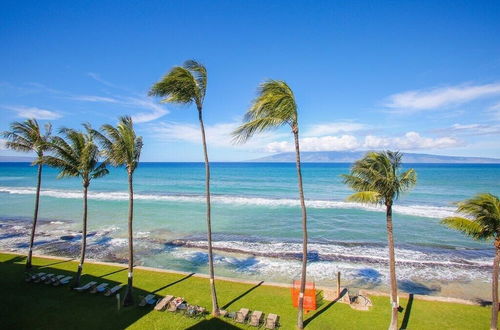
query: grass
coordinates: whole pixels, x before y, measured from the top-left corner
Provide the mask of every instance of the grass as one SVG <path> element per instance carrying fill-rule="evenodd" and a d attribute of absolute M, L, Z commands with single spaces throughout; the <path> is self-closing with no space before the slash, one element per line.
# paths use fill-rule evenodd
<path fill-rule="evenodd" d="M 134 306 L 117 310 L 116 298 L 71 291 L 66 287 L 57 287 L 24 282 L 24 257 L 11 254 L 0 254 L 0 288 L 2 304 L 0 311 L 0 324 L 2 329 L 153 329 L 255 329 L 251 327 L 208 316 L 201 319 L 193 319 L 183 315 L 166 312 L 156 312 L 150 308 Z M 407 329 L 488 329 L 490 309 L 486 307 L 448 303 L 401 299 L 402 310 L 399 321 Z M 264 285 L 255 285 L 222 281 L 216 281 L 220 305 L 231 311 L 244 307 L 254 310 L 261 310 L 265 313 L 275 313 L 281 316 L 281 329 L 295 329 L 296 311 L 291 305 L 290 293 L 289 289 Z M 372 297 L 374 307 L 369 311 L 355 311 L 345 304 L 321 301 L 318 309 L 306 314 L 306 329 L 387 329 L 389 322 L 389 299 L 385 297 Z M 153 292 L 159 295 L 170 294 L 183 297 L 190 303 L 210 307 L 209 283 L 207 279 L 184 275 L 141 270 L 135 270 L 134 275 L 135 295 Z M 126 282 L 127 270 L 123 267 L 89 263 L 84 266 L 83 283 L 91 280 L 106 281 L 112 284 Z M 72 274 L 76 269 L 76 262 L 44 258 L 34 258 L 33 263 L 40 271 L 62 274 Z"/>

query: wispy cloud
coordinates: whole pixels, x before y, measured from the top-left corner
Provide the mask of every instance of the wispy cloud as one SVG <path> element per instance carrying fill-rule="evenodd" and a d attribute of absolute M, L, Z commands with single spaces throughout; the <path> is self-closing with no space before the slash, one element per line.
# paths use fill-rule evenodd
<path fill-rule="evenodd" d="M 353 122 L 332 122 L 328 123 L 312 125 L 305 130 L 304 136 L 320 136 L 336 134 L 341 133 L 345 133 L 359 131 L 367 128 L 367 125 Z"/>
<path fill-rule="evenodd" d="M 416 132 L 409 132 L 399 137 L 386 137 L 382 136 L 368 135 L 363 138 L 359 138 L 352 135 L 313 137 L 305 137 L 300 140 L 301 151 L 338 151 L 355 150 L 378 149 L 388 148 L 402 150 L 431 149 L 440 149 L 454 147 L 461 145 L 460 141 L 452 137 L 442 137 L 436 138 L 424 137 Z M 266 145 L 266 151 L 275 153 L 278 152 L 289 152 L 294 150 L 294 144 L 290 141 L 275 141 Z"/>
<path fill-rule="evenodd" d="M 476 135 L 496 135 L 500 134 L 500 125 L 496 124 L 480 124 L 474 123 L 476 124 L 453 124 L 451 127 L 443 128 L 436 131 L 443 132 L 449 134 L 453 134 Z"/>
<path fill-rule="evenodd" d="M 464 85 L 433 88 L 425 90 L 412 90 L 396 94 L 390 95 L 385 103 L 385 107 L 392 109 L 391 112 L 411 113 L 439 108 L 454 105 L 458 105 L 489 96 L 500 95 L 500 83 L 491 83 L 493 84 L 473 85 Z"/>
<path fill-rule="evenodd" d="M 169 113 L 169 111 L 161 105 L 145 97 L 133 97 L 113 95 L 110 97 L 106 96 L 86 95 L 72 95 L 67 97 L 77 101 L 88 102 L 103 103 L 118 104 L 130 108 L 151 110 L 148 112 L 141 112 L 133 113 L 132 116 L 133 120 L 137 123 L 143 123 L 155 120 Z"/>
<path fill-rule="evenodd" d="M 31 118 L 43 120 L 53 120 L 61 118 L 63 116 L 59 113 L 51 110 L 35 107 L 23 106 L 3 106 L 3 108 L 16 112 L 18 117 L 27 118 Z"/>
<path fill-rule="evenodd" d="M 106 86 L 114 88 L 119 88 L 118 86 L 102 78 L 101 77 L 98 73 L 90 72 L 88 72 L 87 75 L 96 81 Z"/>
<path fill-rule="evenodd" d="M 6 146 L 6 142 L 8 142 L 4 139 L 0 138 L 0 150 L 7 150 Z"/>

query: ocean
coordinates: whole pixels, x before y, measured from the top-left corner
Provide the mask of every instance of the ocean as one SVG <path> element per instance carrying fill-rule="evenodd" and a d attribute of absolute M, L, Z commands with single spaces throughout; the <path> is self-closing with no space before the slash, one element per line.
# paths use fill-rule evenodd
<path fill-rule="evenodd" d="M 479 192 L 490 192 L 500 196 L 500 165 L 404 164 L 417 170 L 418 182 L 414 189 L 397 200 L 394 207 L 394 225 L 398 277 L 400 289 L 408 292 L 470 298 L 487 296 L 493 252 L 492 243 L 475 241 L 440 225 L 441 218 L 455 214 L 453 202 L 468 198 Z M 212 209 L 216 275 L 287 283 L 300 277 L 301 239 L 301 220 L 295 163 L 212 163 Z M 343 284 L 353 288 L 386 289 L 388 280 L 385 217 L 384 208 L 345 202 L 346 197 L 352 192 L 342 182 L 340 175 L 349 172 L 349 164 L 304 163 L 303 171 L 310 243 L 309 252 L 308 279 L 319 285 L 333 285 L 337 271 L 341 271 Z M 206 234 L 203 163 L 141 163 L 134 176 L 135 204 L 134 231 L 137 264 L 153 267 L 203 273 L 207 273 Z M 76 178 L 57 179 L 57 170 L 44 166 L 40 212 L 40 225 L 37 231 L 35 253 L 77 257 L 79 253 L 82 209 L 81 181 Z M 89 220 L 88 257 L 106 261 L 125 261 L 127 254 L 126 236 L 128 203 L 126 172 L 123 168 L 111 168 L 110 174 L 91 183 L 89 190 Z M 26 252 L 33 209 L 37 169 L 26 163 L 0 163 L 0 250 Z"/>

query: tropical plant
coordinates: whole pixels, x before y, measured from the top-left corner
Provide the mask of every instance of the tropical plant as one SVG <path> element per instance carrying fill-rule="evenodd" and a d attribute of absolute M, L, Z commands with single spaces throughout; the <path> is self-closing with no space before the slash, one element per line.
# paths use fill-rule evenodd
<path fill-rule="evenodd" d="M 8 149 L 24 152 L 35 152 L 37 157 L 32 165 L 37 165 L 38 167 L 37 182 L 34 213 L 31 231 L 28 256 L 26 262 L 26 270 L 30 271 L 32 267 L 32 254 L 35 234 L 38 216 L 40 195 L 41 184 L 43 164 L 42 159 L 46 150 L 47 150 L 48 142 L 51 132 L 51 124 L 47 123 L 45 126 L 45 133 L 42 133 L 38 122 L 34 119 L 30 119 L 23 122 L 14 122 L 10 124 L 10 131 L 3 132 L 2 135 L 7 141 L 5 144 Z"/>
<path fill-rule="evenodd" d="M 401 193 L 408 191 L 416 184 L 417 177 L 414 169 L 409 169 L 401 173 L 402 155 L 400 152 L 383 151 L 385 152 L 370 152 L 366 154 L 364 158 L 355 162 L 352 167 L 350 175 L 343 175 L 344 183 L 357 192 L 348 197 L 349 201 L 364 203 L 372 203 L 385 205 L 386 209 L 386 221 L 389 255 L 389 265 L 391 296 L 391 305 L 392 311 L 389 329 L 397 329 L 398 319 L 398 312 L 397 285 L 395 263 L 394 242 L 392 216 L 392 207 L 395 200 L 399 197 Z"/>
<path fill-rule="evenodd" d="M 206 93 L 207 81 L 207 69 L 200 63 L 193 60 L 188 60 L 181 66 L 177 66 L 173 68 L 159 81 L 152 86 L 149 95 L 163 98 L 162 102 L 169 103 L 189 105 L 194 104 L 198 111 L 198 117 L 200 125 L 205 164 L 205 183 L 206 205 L 207 237 L 209 270 L 212 304 L 212 314 L 215 316 L 219 315 L 219 311 L 214 276 L 214 271 L 212 245 L 210 186 L 210 168 L 203 117 L 203 104 Z"/>
<path fill-rule="evenodd" d="M 457 203 L 457 213 L 465 215 L 465 217 L 456 216 L 448 217 L 442 220 L 443 224 L 449 227 L 460 231 L 476 240 L 493 240 L 495 255 L 493 263 L 492 282 L 492 309 L 490 329 L 497 329 L 499 304 L 498 297 L 498 281 L 500 257 L 500 201 L 498 197 L 489 193 L 481 193 L 469 199 Z"/>
<path fill-rule="evenodd" d="M 136 135 L 131 117 L 125 116 L 119 118 L 119 124 L 115 127 L 108 124 L 101 127 L 102 133 L 93 129 L 93 133 L 100 142 L 102 147 L 102 152 L 106 159 L 106 161 L 114 166 L 125 166 L 128 175 L 129 195 L 128 226 L 128 243 L 129 247 L 128 274 L 128 284 L 125 296 L 123 302 L 124 306 L 129 306 L 133 304 L 133 269 L 134 261 L 133 238 L 133 220 L 134 204 L 133 181 L 133 174 L 138 165 L 143 144 L 142 137 Z"/>
<path fill-rule="evenodd" d="M 79 287 L 86 251 L 87 225 L 87 214 L 88 205 L 87 201 L 88 193 L 88 188 L 92 179 L 103 177 L 108 171 L 104 162 L 99 162 L 99 149 L 95 142 L 89 128 L 86 133 L 67 128 L 62 128 L 59 133 L 64 137 L 56 136 L 51 138 L 50 145 L 51 156 L 43 156 L 43 162 L 52 167 L 59 168 L 58 178 L 71 177 L 79 177 L 82 179 L 83 191 L 83 213 L 82 236 L 81 250 L 77 273 L 72 287 Z"/>
<path fill-rule="evenodd" d="M 298 314 L 297 325 L 299 329 L 303 329 L 303 304 L 307 270 L 307 245 L 308 241 L 307 224 L 307 216 L 303 189 L 300 156 L 299 138 L 298 115 L 297 106 L 293 92 L 289 86 L 284 81 L 274 80 L 269 80 L 262 83 L 258 89 L 257 96 L 246 113 L 244 119 L 245 123 L 243 124 L 233 132 L 234 141 L 237 143 L 243 143 L 250 139 L 254 134 L 287 125 L 291 128 L 295 141 L 296 161 L 296 165 L 298 180 L 298 186 L 302 217 L 303 244 L 301 278 L 298 306 Z"/>

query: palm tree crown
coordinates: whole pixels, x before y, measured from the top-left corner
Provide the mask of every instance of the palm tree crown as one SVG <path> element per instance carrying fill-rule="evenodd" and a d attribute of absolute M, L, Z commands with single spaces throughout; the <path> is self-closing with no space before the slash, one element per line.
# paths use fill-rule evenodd
<path fill-rule="evenodd" d="M 61 169 L 58 178 L 67 177 L 74 177 L 78 176 L 82 178 L 84 185 L 88 185 L 92 179 L 101 177 L 109 173 L 104 162 L 99 163 L 99 149 L 94 140 L 90 130 L 86 133 L 80 132 L 72 129 L 64 128 L 59 131 L 65 138 L 57 136 L 51 139 L 50 148 L 53 155 L 44 157 L 43 162 L 53 167 L 57 167 Z"/>
<path fill-rule="evenodd" d="M 51 132 L 51 124 L 47 123 L 45 126 L 45 133 L 42 134 L 39 124 L 35 119 L 30 119 L 23 122 L 13 122 L 10 126 L 10 131 L 3 132 L 3 137 L 7 139 L 6 147 L 13 150 L 24 152 L 34 151 L 39 158 L 43 156 L 43 152 L 47 150 L 48 146 L 48 142 Z"/>
<path fill-rule="evenodd" d="M 246 122 L 233 132 L 234 141 L 240 143 L 244 143 L 256 133 L 289 124 L 294 132 L 298 130 L 297 121 L 297 107 L 293 92 L 289 86 L 284 81 L 276 80 L 268 80 L 260 85 L 257 93 L 258 95 L 245 115 L 244 120 Z"/>
<path fill-rule="evenodd" d="M 155 96 L 164 97 L 163 102 L 167 103 L 190 104 L 194 103 L 200 111 L 201 110 L 206 93 L 207 81 L 207 70 L 202 64 L 194 60 L 188 60 L 181 66 L 174 67 L 158 82 L 154 84 L 149 92 L 149 96 Z"/>
<path fill-rule="evenodd" d="M 456 229 L 475 239 L 481 240 L 494 239 L 500 239 L 500 201 L 498 197 L 489 193 L 481 193 L 470 199 L 457 203 L 457 212 L 465 215 L 466 217 L 455 216 L 446 218 L 442 220 L 442 223 L 454 229 Z"/>
<path fill-rule="evenodd" d="M 120 166 L 124 165 L 129 173 L 133 173 L 139 164 L 139 160 L 143 144 L 142 136 L 136 136 L 133 126 L 132 118 L 128 116 L 123 117 L 120 117 L 118 125 L 115 127 L 109 124 L 103 125 L 101 129 L 106 135 L 103 134 L 95 130 L 92 130 L 92 134 L 98 138 L 102 144 L 103 148 L 102 152 L 108 162 L 114 166 Z"/>
<path fill-rule="evenodd" d="M 409 190 L 416 184 L 416 172 L 412 169 L 400 173 L 402 153 L 398 152 L 385 151 L 383 152 L 370 152 L 362 159 L 355 162 L 349 175 L 343 175 L 344 183 L 348 185 L 357 192 L 348 197 L 348 200 L 363 203 L 369 203 L 392 204 L 394 200 L 398 198 L 400 194 Z"/>

